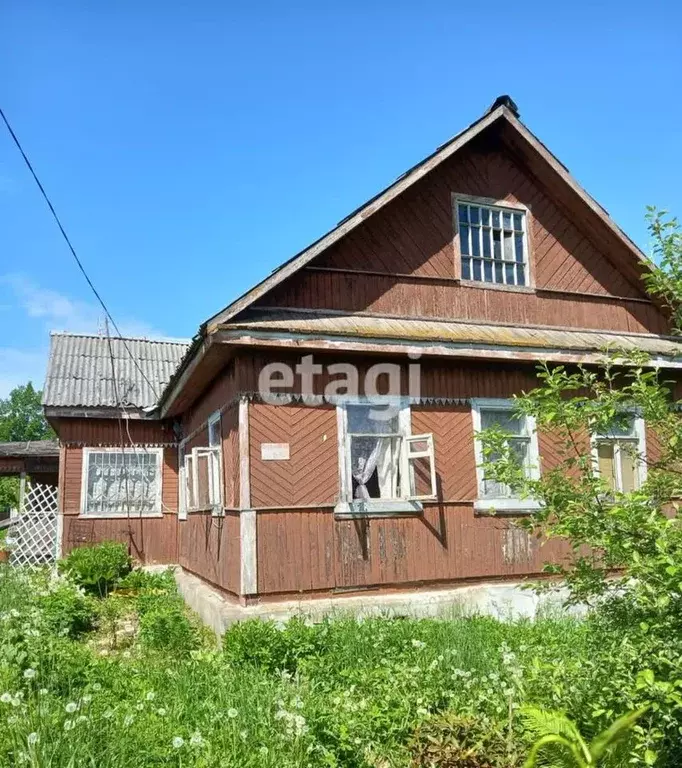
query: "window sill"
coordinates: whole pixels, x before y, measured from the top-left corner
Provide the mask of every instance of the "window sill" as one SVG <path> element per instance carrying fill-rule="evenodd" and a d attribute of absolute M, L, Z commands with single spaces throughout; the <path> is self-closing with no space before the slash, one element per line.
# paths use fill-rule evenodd
<path fill-rule="evenodd" d="M 534 294 L 536 291 L 533 286 L 527 286 L 509 285 L 473 280 L 469 280 L 460 278 L 459 281 L 460 285 L 467 287 L 511 292 L 522 293 L 527 293 Z"/>
<path fill-rule="evenodd" d="M 475 512 L 489 514 L 515 515 L 518 514 L 531 514 L 540 509 L 542 504 L 532 499 L 523 499 L 503 498 L 501 499 L 479 499 L 474 502 L 474 508 Z"/>
<path fill-rule="evenodd" d="M 350 519 L 415 515 L 423 513 L 423 505 L 420 501 L 399 500 L 389 501 L 371 500 L 366 501 L 338 502 L 334 508 L 335 519 Z"/>

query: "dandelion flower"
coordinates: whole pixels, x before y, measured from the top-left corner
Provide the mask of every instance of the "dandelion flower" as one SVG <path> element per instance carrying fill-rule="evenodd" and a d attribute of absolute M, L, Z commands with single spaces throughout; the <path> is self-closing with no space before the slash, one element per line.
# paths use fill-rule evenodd
<path fill-rule="evenodd" d="M 230 708 L 227 712 L 227 716 L 232 719 L 236 718 L 238 715 L 238 711 L 234 708 Z"/>
<path fill-rule="evenodd" d="M 184 740 L 183 738 L 179 736 L 175 736 L 172 741 L 172 744 L 173 748 L 178 749 L 182 748 L 184 744 Z"/>
<path fill-rule="evenodd" d="M 36 676 L 36 672 L 33 668 L 28 668 L 24 671 L 23 675 L 25 679 L 32 679 Z"/>
<path fill-rule="evenodd" d="M 35 745 L 39 740 L 39 735 L 37 732 L 33 732 L 28 735 L 27 740 L 29 745 Z"/>
<path fill-rule="evenodd" d="M 74 702 L 68 702 L 65 707 L 65 711 L 70 714 L 74 713 L 77 709 L 77 704 Z"/>

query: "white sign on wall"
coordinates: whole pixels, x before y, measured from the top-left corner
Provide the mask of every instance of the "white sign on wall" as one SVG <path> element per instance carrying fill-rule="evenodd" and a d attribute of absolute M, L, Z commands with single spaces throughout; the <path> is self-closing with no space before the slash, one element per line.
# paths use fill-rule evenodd
<path fill-rule="evenodd" d="M 289 460 L 290 456 L 290 448 L 289 443 L 261 443 L 261 458 L 263 461 L 284 460 Z"/>

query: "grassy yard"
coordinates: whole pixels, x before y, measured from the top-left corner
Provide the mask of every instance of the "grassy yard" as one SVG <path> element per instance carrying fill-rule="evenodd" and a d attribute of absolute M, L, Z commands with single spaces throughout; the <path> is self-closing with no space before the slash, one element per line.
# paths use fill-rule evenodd
<path fill-rule="evenodd" d="M 0 765 L 118 768 L 165 765 L 258 767 L 313 766 L 521 766 L 532 741 L 519 712 L 527 704 L 567 712 L 586 733 L 595 733 L 637 703 L 625 690 L 637 690 L 637 665 L 624 646 L 618 654 L 598 623 L 548 617 L 534 622 L 503 623 L 484 617 L 423 620 L 334 618 L 311 627 L 299 619 L 283 625 L 253 621 L 233 627 L 221 646 L 185 612 L 171 574 L 151 575 L 136 571 L 83 590 L 68 577 L 0 568 Z M 605 765 L 642 764 L 650 721 L 636 738 L 624 743 Z"/>

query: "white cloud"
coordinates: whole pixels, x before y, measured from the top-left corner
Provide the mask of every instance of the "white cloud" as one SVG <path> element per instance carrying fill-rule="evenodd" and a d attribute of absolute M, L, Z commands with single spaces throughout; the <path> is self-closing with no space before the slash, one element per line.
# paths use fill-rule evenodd
<path fill-rule="evenodd" d="M 0 398 L 6 397 L 13 388 L 31 380 L 37 389 L 43 387 L 48 351 L 48 332 L 53 330 L 92 334 L 105 333 L 104 312 L 98 304 L 73 299 L 52 289 L 43 287 L 27 276 L 17 273 L 0 275 L 0 294 L 5 287 L 5 295 L 1 297 L 0 312 L 12 311 L 14 323 L 24 326 L 22 334 L 25 338 L 31 319 L 38 327 L 34 335 L 35 343 L 21 348 L 14 346 L 0 346 Z M 165 338 L 164 334 L 145 323 L 131 318 L 117 318 L 117 323 L 123 336 L 154 338 Z M 4 339 L 0 338 L 0 345 L 11 340 L 11 325 L 0 322 L 0 333 L 5 330 L 10 332 Z"/>
<path fill-rule="evenodd" d="M 44 382 L 47 357 L 47 348 L 27 351 L 9 347 L 0 347 L 0 398 L 5 398 L 15 387 L 31 381 L 36 389 L 42 389 Z"/>
<path fill-rule="evenodd" d="M 14 295 L 15 299 L 30 318 L 44 320 L 46 330 L 53 330 L 92 334 L 105 333 L 105 312 L 98 304 L 72 299 L 65 295 L 39 285 L 34 281 L 22 274 L 7 274 L 0 277 L 0 285 L 7 285 Z M 134 319 L 124 318 L 116 322 L 123 336 L 133 336 L 153 338 L 162 338 L 163 334 L 147 324 Z"/>

